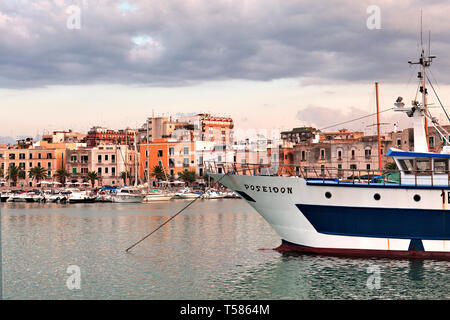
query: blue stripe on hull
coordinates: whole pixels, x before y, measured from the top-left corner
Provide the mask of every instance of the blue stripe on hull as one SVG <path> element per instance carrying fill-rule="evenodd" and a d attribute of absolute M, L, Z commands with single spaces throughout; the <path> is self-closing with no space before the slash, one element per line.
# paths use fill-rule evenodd
<path fill-rule="evenodd" d="M 435 240 L 450 240 L 450 211 L 442 210 L 433 210 L 411 209 L 359 207 L 314 205 L 296 204 L 302 213 L 319 233 L 336 235 L 387 238 L 412 239 Z"/>

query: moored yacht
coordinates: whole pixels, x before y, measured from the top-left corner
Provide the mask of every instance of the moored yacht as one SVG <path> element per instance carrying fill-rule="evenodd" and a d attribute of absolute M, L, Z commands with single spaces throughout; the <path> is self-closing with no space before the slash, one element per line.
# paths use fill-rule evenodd
<path fill-rule="evenodd" d="M 116 194 L 112 196 L 112 200 L 113 202 L 124 203 L 138 203 L 142 202 L 145 196 L 139 189 L 135 188 L 127 187 L 125 187 L 118 190 L 117 190 Z"/>

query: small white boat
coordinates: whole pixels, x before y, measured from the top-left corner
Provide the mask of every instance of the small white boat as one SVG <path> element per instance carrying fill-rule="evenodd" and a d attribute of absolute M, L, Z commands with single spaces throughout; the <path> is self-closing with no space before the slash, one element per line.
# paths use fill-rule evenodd
<path fill-rule="evenodd" d="M 95 197 L 88 195 L 86 191 L 81 191 L 78 189 L 67 189 L 65 193 L 68 197 L 67 196 L 67 201 L 70 203 L 91 203 L 95 202 Z"/>
<path fill-rule="evenodd" d="M 10 202 L 26 202 L 25 198 L 26 194 L 26 193 L 21 192 L 23 193 L 12 193 L 8 200 Z"/>
<path fill-rule="evenodd" d="M 119 189 L 116 194 L 112 196 L 112 200 L 113 202 L 122 203 L 138 203 L 142 202 L 145 196 L 139 189 L 126 187 L 126 188 Z"/>
<path fill-rule="evenodd" d="M 226 197 L 227 195 L 227 194 L 216 191 L 208 191 L 204 193 L 202 197 L 204 199 L 222 199 Z"/>
<path fill-rule="evenodd" d="M 171 200 L 174 196 L 174 194 L 168 193 L 156 192 L 152 192 L 148 194 L 147 194 L 143 201 L 145 202 L 162 201 L 167 201 Z"/>
<path fill-rule="evenodd" d="M 202 192 L 190 192 L 189 188 L 185 188 L 182 192 L 175 193 L 175 197 L 183 199 L 190 199 L 197 198 L 202 196 Z"/>

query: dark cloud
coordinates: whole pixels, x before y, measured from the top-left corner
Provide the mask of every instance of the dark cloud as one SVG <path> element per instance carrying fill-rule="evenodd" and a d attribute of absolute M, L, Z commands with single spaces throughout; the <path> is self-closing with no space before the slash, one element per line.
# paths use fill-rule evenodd
<path fill-rule="evenodd" d="M 77 1 L 61 0 L 46 1 L 26 0 L 5 0 L 0 3 L 0 86 L 13 88 L 68 84 L 113 83 L 161 86 L 177 86 L 212 80 L 240 79 L 266 81 L 283 78 L 296 77 L 303 79 L 303 84 L 331 81 L 383 81 L 406 82 L 410 74 L 406 61 L 417 56 L 419 9 L 425 5 L 420 1 L 409 0 L 397 4 L 390 1 L 379 1 L 382 29 L 370 30 L 366 27 L 368 1 L 331 1 L 259 0 L 237 1 L 228 0 L 206 1 L 195 0 L 137 1 L 81 0 Z M 432 1 L 424 11 L 425 28 L 433 30 L 433 52 L 440 57 L 435 75 L 443 82 L 450 82 L 449 64 L 446 58 L 450 36 L 446 23 L 446 13 L 450 7 L 445 1 Z M 81 7 L 81 29 L 70 30 L 65 26 L 69 15 L 66 10 L 73 3 Z"/>

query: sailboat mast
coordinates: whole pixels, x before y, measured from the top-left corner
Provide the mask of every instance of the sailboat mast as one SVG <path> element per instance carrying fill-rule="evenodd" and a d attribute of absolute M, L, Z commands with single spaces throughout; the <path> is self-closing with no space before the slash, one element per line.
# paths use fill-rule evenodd
<path fill-rule="evenodd" d="M 377 117 L 377 126 L 378 146 L 378 166 L 380 171 L 382 168 L 381 149 L 381 140 L 380 123 L 379 104 L 379 97 L 378 86 L 378 82 L 375 82 L 376 96 Z"/>

